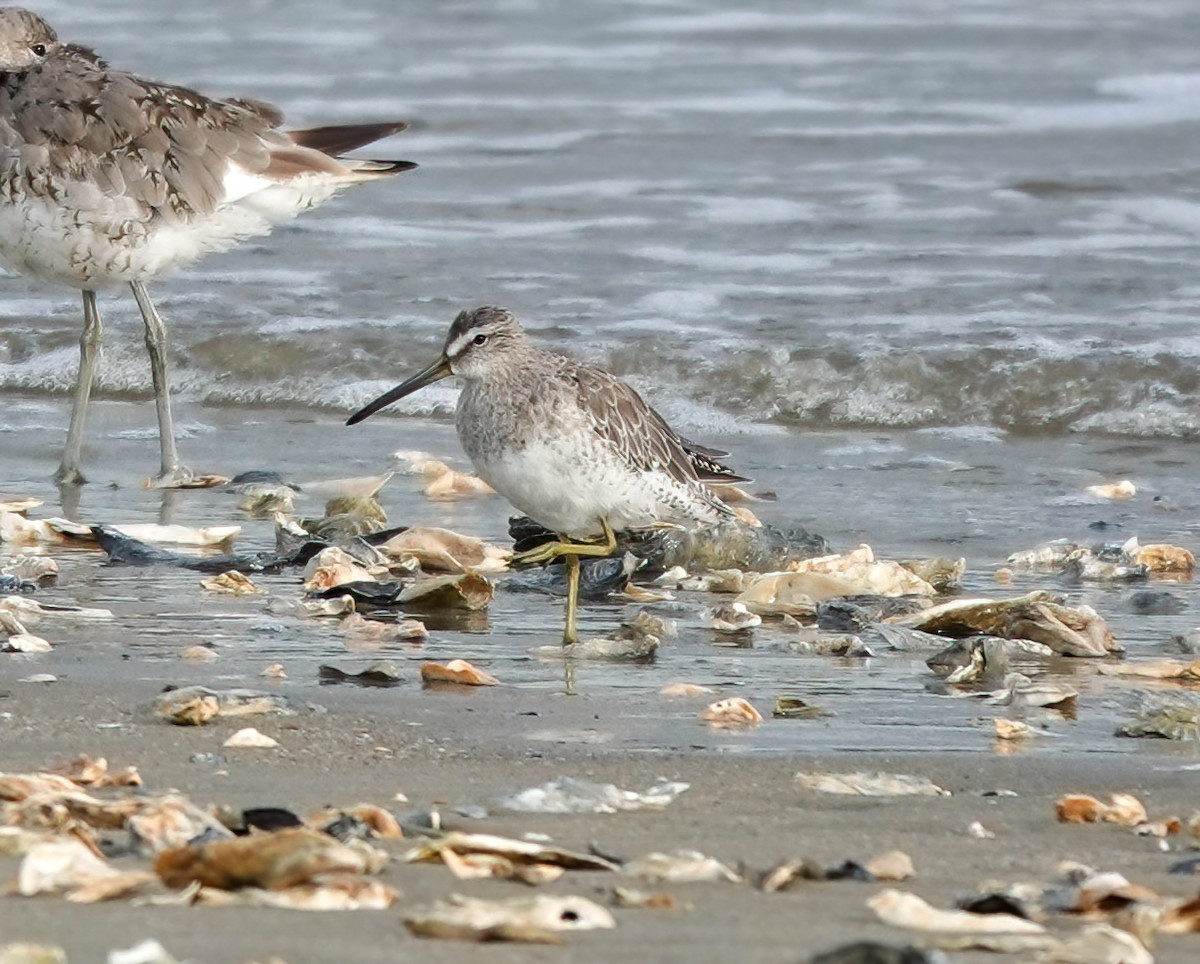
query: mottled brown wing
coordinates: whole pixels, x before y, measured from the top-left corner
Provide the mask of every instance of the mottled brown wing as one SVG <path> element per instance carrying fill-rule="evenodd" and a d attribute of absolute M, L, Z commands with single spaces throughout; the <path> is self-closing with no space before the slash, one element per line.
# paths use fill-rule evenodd
<path fill-rule="evenodd" d="M 287 137 L 273 129 L 280 119 L 278 112 L 256 102 L 218 102 L 188 89 L 146 81 L 124 72 L 105 70 L 103 62 L 86 50 L 65 51 L 28 77 L 27 83 L 12 98 L 12 124 L 25 143 L 45 145 L 49 153 L 48 164 L 67 176 L 99 164 L 98 184 L 107 192 L 127 195 L 181 216 L 212 213 L 223 198 L 223 177 L 230 161 L 254 172 L 267 169 L 272 144 L 288 145 Z"/>
<path fill-rule="evenodd" d="M 578 366 L 574 373 L 579 386 L 581 404 L 593 417 L 597 433 L 614 444 L 621 457 L 629 464 L 643 470 L 663 470 L 680 483 L 696 483 L 700 480 L 678 434 L 641 397 L 634 389 L 605 372 Z"/>

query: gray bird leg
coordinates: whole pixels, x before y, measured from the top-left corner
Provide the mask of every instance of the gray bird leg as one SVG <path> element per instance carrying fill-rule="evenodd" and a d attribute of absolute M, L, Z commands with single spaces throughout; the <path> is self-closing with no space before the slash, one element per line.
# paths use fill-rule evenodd
<path fill-rule="evenodd" d="M 146 344 L 150 359 L 153 383 L 155 392 L 161 451 L 161 468 L 159 476 L 154 480 L 156 484 L 164 485 L 186 480 L 191 477 L 191 472 L 181 465 L 176 446 L 170 405 L 165 324 L 154 307 L 143 283 L 134 281 L 130 284 L 144 321 L 146 329 Z"/>
<path fill-rule="evenodd" d="M 84 326 L 80 341 L 80 360 L 66 444 L 60 465 L 54 478 L 63 485 L 79 485 L 86 481 L 80 469 L 82 443 L 87 411 L 99 356 L 102 339 L 102 324 L 94 291 L 85 289 L 82 293 L 84 316 Z"/>

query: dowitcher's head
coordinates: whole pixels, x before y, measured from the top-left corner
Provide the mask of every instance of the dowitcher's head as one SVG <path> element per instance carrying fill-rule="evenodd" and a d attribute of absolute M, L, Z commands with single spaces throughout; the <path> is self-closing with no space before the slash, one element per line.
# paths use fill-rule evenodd
<path fill-rule="evenodd" d="M 443 351 L 452 373 L 467 378 L 482 378 L 506 365 L 509 359 L 527 343 L 527 337 L 523 328 L 511 312 L 501 307 L 486 306 L 459 313 L 452 324 Z"/>
<path fill-rule="evenodd" d="M 38 16 L 24 9 L 12 7 L 0 7 L 0 72 L 12 73 L 24 71 L 39 65 L 50 55 L 61 47 L 54 30 Z"/>
<path fill-rule="evenodd" d="M 492 374 L 506 369 L 527 343 L 525 331 L 512 313 L 500 307 L 487 306 L 459 313 L 452 324 L 441 355 L 434 363 L 370 403 L 347 420 L 348 425 L 356 424 L 390 404 L 430 384 L 451 375 L 457 375 L 470 379 L 486 378 Z"/>

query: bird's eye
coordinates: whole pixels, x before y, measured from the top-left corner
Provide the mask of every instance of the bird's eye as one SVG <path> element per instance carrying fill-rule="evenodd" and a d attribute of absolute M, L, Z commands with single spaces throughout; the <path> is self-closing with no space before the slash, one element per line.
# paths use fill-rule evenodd
<path fill-rule="evenodd" d="M 480 346 L 484 345 L 489 337 L 484 334 L 480 334 L 475 336 L 473 340 L 473 344 Z"/>
<path fill-rule="evenodd" d="M 47 49 L 45 45 L 40 43 L 36 43 L 31 45 L 30 49 L 36 56 L 40 57 L 45 56 Z"/>

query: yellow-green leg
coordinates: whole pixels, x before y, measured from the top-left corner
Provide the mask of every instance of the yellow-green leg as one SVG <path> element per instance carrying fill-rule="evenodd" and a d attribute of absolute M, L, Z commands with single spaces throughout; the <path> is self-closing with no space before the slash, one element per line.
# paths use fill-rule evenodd
<path fill-rule="evenodd" d="M 566 623 L 563 640 L 564 646 L 577 642 L 576 626 L 580 567 L 580 556 L 602 558 L 612 555 L 616 548 L 616 537 L 607 519 L 600 519 L 604 541 L 600 543 L 584 543 L 574 542 L 561 535 L 558 539 L 516 556 L 513 562 L 529 564 L 549 563 L 560 557 L 564 559 L 567 588 Z"/>
<path fill-rule="evenodd" d="M 616 537 L 611 527 L 606 519 L 599 519 L 603 532 L 603 543 L 579 542 L 573 541 L 560 534 L 557 540 L 548 542 L 528 551 L 516 555 L 512 561 L 517 564 L 547 564 L 567 555 L 594 557 L 606 557 L 612 555 L 616 548 Z"/>
<path fill-rule="evenodd" d="M 580 567 L 580 560 L 578 555 L 572 553 L 564 556 L 565 572 L 567 584 L 566 620 L 563 639 L 563 646 L 570 645 L 578 641 L 576 629 Z"/>

